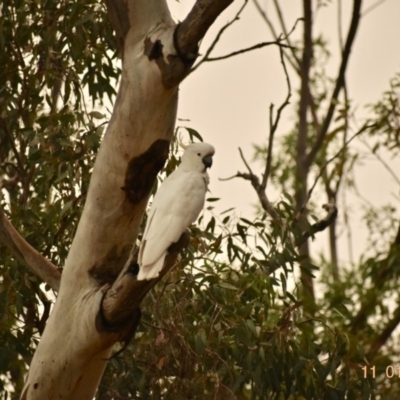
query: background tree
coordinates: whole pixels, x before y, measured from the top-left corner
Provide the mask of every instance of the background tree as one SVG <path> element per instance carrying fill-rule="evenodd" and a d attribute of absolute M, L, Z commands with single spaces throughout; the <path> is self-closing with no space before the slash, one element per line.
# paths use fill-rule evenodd
<path fill-rule="evenodd" d="M 231 1 L 198 1 L 182 24 L 174 25 L 163 1 L 155 1 L 106 2 L 107 6 L 94 2 L 9 2 L 2 7 L 1 59 L 8 59 L 1 73 L 0 154 L 4 211 L 1 215 L 0 238 L 9 251 L 2 251 L 0 294 L 1 328 L 0 380 L 4 393 L 21 394 L 27 367 L 32 365 L 22 398 L 92 398 L 115 342 L 126 343 L 136 330 L 136 337 L 124 352 L 111 359 L 96 396 L 101 399 L 122 398 L 333 398 L 395 398 L 399 393 L 396 334 L 400 313 L 396 305 L 400 234 L 392 203 L 379 210 L 371 204 L 365 215 L 372 245 L 368 256 L 351 265 L 341 265 L 337 255 L 337 225 L 345 221 L 346 209 L 339 204 L 339 220 L 336 216 L 340 193 L 354 190 L 353 168 L 361 153 L 351 144 L 362 139 L 378 157 L 381 147 L 397 155 L 399 122 L 398 78 L 394 79 L 378 104 L 370 106 L 370 119 L 356 121 L 346 87 L 346 72 L 359 25 L 363 2 L 354 0 L 352 16 L 343 40 L 342 57 L 334 80 L 326 75 L 323 62 L 329 50 L 322 37 L 314 37 L 314 16 L 325 3 L 303 0 L 302 22 L 287 28 L 283 4 L 274 0 L 280 26 L 276 26 L 258 2 L 253 1 L 278 44 L 288 87 L 286 100 L 277 107 L 271 106 L 268 141 L 256 147 L 256 158 L 263 163 L 260 172 L 242 156 L 245 169 L 233 178 L 249 180 L 249 190 L 255 190 L 260 203 L 257 214 L 238 218 L 234 210 L 205 214 L 200 223 L 202 229 L 191 227 L 191 239 L 177 267 L 143 300 L 141 322 L 139 304 L 154 284 L 142 284 L 135 282 L 135 246 L 141 220 L 157 174 L 167 156 L 175 121 L 178 84 L 190 71 L 197 54 L 197 44 L 216 17 Z M 330 238 L 330 256 L 311 255 L 308 242 L 326 227 Z M 297 117 L 292 131 L 276 136 L 282 114 L 290 112 L 290 101 Z M 212 54 L 220 36 L 230 26 L 228 22 L 194 67 L 213 59 Z M 108 115 L 102 103 L 108 98 L 115 104 L 105 137 L 102 131 Z M 183 238 L 167 260 L 164 273 L 176 263 L 177 253 L 187 240 Z M 60 271 L 53 265 L 64 266 L 61 290 L 49 320 L 50 306 L 59 287 Z M 177 163 L 177 150 L 175 146 L 164 172 L 168 174 Z M 269 191 L 278 190 L 281 195 L 278 202 L 269 201 Z M 190 139 L 202 139 L 196 131 L 188 130 Z M 296 42 L 292 36 L 302 30 L 302 41 Z M 117 67 L 116 56 L 122 56 L 122 71 Z M 210 212 L 218 199 L 208 198 Z M 120 90 L 116 99 L 114 86 L 118 78 Z M 237 5 L 239 17 L 247 2 Z M 10 219 L 26 241 L 13 229 Z M 325 202 L 326 215 L 319 211 Z"/>

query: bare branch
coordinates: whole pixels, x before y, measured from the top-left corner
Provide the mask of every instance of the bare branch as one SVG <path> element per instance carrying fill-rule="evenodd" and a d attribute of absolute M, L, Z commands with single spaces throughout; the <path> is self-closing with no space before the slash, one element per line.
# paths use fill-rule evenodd
<path fill-rule="evenodd" d="M 345 81 L 345 76 L 350 54 L 358 27 L 360 21 L 362 0 L 354 0 L 354 3 L 351 22 L 344 49 L 342 55 L 341 65 L 340 66 L 339 71 L 326 116 L 317 135 L 317 137 L 313 146 L 306 158 L 306 165 L 309 167 L 314 159 L 322 144 L 327 133 L 335 111 L 338 101 L 338 97 L 342 88 L 343 88 Z"/>
<path fill-rule="evenodd" d="M 208 57 L 203 59 L 203 63 L 204 62 L 216 61 L 225 59 L 241 54 L 257 49 L 265 47 L 271 45 L 277 45 L 280 47 L 286 48 L 290 48 L 291 46 L 282 43 L 279 40 L 275 41 L 263 42 L 253 46 L 230 53 L 226 55 L 215 57 Z"/>
<path fill-rule="evenodd" d="M 377 149 L 376 151 L 370 146 L 366 140 L 363 140 L 361 141 L 377 159 L 383 166 L 392 177 L 399 186 L 400 186 L 400 179 L 397 175 L 396 173 L 385 160 L 384 158 L 383 158 L 379 155 Z"/>
<path fill-rule="evenodd" d="M 281 219 L 279 215 L 267 197 L 265 189 L 262 186 L 259 179 L 252 171 L 250 167 L 245 159 L 241 149 L 239 148 L 240 155 L 245 165 L 249 172 L 248 174 L 237 172 L 236 176 L 250 181 L 257 194 L 260 201 L 262 207 L 273 219 L 277 223 L 281 224 Z"/>
<path fill-rule="evenodd" d="M 190 72 L 192 72 L 196 70 L 208 57 L 214 49 L 216 45 L 219 41 L 226 29 L 227 29 L 235 22 L 240 19 L 241 18 L 239 18 L 242 12 L 248 3 L 248 0 L 245 0 L 243 4 L 236 14 L 234 18 L 230 21 L 228 22 L 222 27 L 205 53 L 202 59 L 194 66 L 193 67 Z"/>
<path fill-rule="evenodd" d="M 30 245 L 23 238 L 16 230 L 5 215 L 2 209 L 0 209 L 0 241 L 4 243 L 11 251 L 17 259 L 26 265 L 40 278 L 52 288 L 56 293 L 59 289 L 61 275 L 60 270 L 38 252 Z"/>
<path fill-rule="evenodd" d="M 269 28 L 271 32 L 273 37 L 277 40 L 279 36 L 276 32 L 271 20 L 268 17 L 257 0 L 253 0 L 254 3 L 259 13 Z M 297 58 L 293 47 L 291 47 L 292 51 L 291 56 L 285 52 L 284 51 L 284 55 L 288 60 L 293 69 L 300 75 L 300 70 L 299 66 L 301 61 Z M 303 19 L 297 19 L 292 29 L 286 37 L 285 39 L 287 39 L 292 32 L 293 32 L 298 22 L 299 21 Z M 291 45 L 290 41 L 288 39 L 288 44 Z"/>
<path fill-rule="evenodd" d="M 386 0 L 378 0 L 370 6 L 365 9 L 362 14 L 362 17 L 364 17 L 371 12 L 376 8 L 383 4 Z"/>
<path fill-rule="evenodd" d="M 269 121 L 270 133 L 268 139 L 268 145 L 266 163 L 262 181 L 261 185 L 264 189 L 265 190 L 267 186 L 269 177 L 271 172 L 272 162 L 272 154 L 274 139 L 275 129 L 273 129 L 274 125 L 273 118 L 273 113 L 274 105 L 272 102 L 269 109 Z M 280 115 L 279 114 L 279 109 L 278 112 L 276 119 L 278 119 Z"/>
<path fill-rule="evenodd" d="M 300 213 L 304 211 L 303 205 L 307 196 L 308 173 L 309 171 L 305 162 L 308 143 L 308 122 L 307 118 L 310 101 L 310 90 L 309 86 L 311 62 L 313 50 L 312 33 L 313 21 L 312 4 L 311 0 L 303 0 L 304 29 L 303 36 L 303 51 L 300 69 L 301 86 L 300 91 L 298 133 L 296 147 L 296 181 L 295 196 L 297 213 Z M 301 279 L 303 283 L 304 293 L 313 303 L 314 297 L 314 288 L 312 278 L 301 269 Z M 299 254 L 305 257 L 305 259 L 309 257 L 309 250 L 308 241 L 306 240 L 299 245 Z"/>
<path fill-rule="evenodd" d="M 284 20 L 282 11 L 280 6 L 277 0 L 273 0 L 275 8 L 277 12 L 280 24 L 281 27 L 286 39 L 287 39 L 289 44 L 289 35 L 287 31 L 286 25 Z"/>
<path fill-rule="evenodd" d="M 286 79 L 288 91 L 286 98 L 279 108 L 278 108 L 276 117 L 274 123 L 272 120 L 273 108 L 273 104 L 271 104 L 270 109 L 270 133 L 268 141 L 268 149 L 266 163 L 265 171 L 263 177 L 262 183 L 261 185 L 264 191 L 266 189 L 271 170 L 272 160 L 272 155 L 274 135 L 277 129 L 280 119 L 281 114 L 283 110 L 286 106 L 290 104 L 291 90 L 291 85 L 290 80 L 284 59 L 284 54 L 282 48 L 280 48 L 280 57 L 281 61 L 284 71 Z"/>
<path fill-rule="evenodd" d="M 332 157 L 326 161 L 324 165 L 321 167 L 320 172 L 317 176 L 313 184 L 308 193 L 308 195 L 305 203 L 302 208 L 304 208 L 311 197 L 312 193 L 315 188 L 317 183 L 323 174 L 329 164 L 341 155 L 347 148 L 350 143 L 358 136 L 366 130 L 372 128 L 376 126 L 376 124 L 372 124 L 370 125 L 366 124 L 358 131 L 346 141 L 342 148 Z"/>
<path fill-rule="evenodd" d="M 238 148 L 241 158 L 246 167 L 250 174 L 250 175 L 254 175 L 250 167 L 245 158 L 241 149 L 242 148 Z"/>
<path fill-rule="evenodd" d="M 241 173 L 237 172 L 236 177 L 242 178 L 246 180 L 250 181 L 258 196 L 262 207 L 269 215 L 273 218 L 274 222 L 281 223 L 281 219 L 272 204 L 269 200 L 265 192 L 262 188 L 259 179 L 256 175 L 250 174 Z"/>

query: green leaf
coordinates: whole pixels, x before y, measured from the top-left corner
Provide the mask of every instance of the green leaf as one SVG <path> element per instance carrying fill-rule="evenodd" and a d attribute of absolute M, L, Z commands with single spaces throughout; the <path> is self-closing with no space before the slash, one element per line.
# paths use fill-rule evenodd
<path fill-rule="evenodd" d="M 219 282 L 218 285 L 219 286 L 225 289 L 232 290 L 239 290 L 238 288 L 226 282 Z"/>

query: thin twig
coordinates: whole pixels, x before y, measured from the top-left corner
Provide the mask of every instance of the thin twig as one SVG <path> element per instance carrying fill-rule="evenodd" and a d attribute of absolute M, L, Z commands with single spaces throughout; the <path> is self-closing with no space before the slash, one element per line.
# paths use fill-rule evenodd
<path fill-rule="evenodd" d="M 254 50 L 268 46 L 273 45 L 277 45 L 280 47 L 287 48 L 291 48 L 291 46 L 282 43 L 278 40 L 276 41 L 263 42 L 241 50 L 235 51 L 226 55 L 216 57 L 212 57 L 204 58 L 203 61 L 204 62 L 216 61 L 225 59 Z"/>
<path fill-rule="evenodd" d="M 207 50 L 204 55 L 202 59 L 191 68 L 190 73 L 196 70 L 209 56 L 214 49 L 217 44 L 225 31 L 228 28 L 235 22 L 240 19 L 240 16 L 245 7 L 248 3 L 248 0 L 245 0 L 245 1 L 232 20 L 227 22 L 220 30 Z"/>
<path fill-rule="evenodd" d="M 289 43 L 289 35 L 287 31 L 285 22 L 284 20 L 282 11 L 279 4 L 277 0 L 273 0 L 276 11 L 277 12 L 281 28 L 284 33 L 286 38 L 288 41 Z"/>
<path fill-rule="evenodd" d="M 270 176 L 272 161 L 272 155 L 274 135 L 277 129 L 280 120 L 281 114 L 285 107 L 290 104 L 291 92 L 291 85 L 290 80 L 284 58 L 284 54 L 282 48 L 280 48 L 280 59 L 282 64 L 286 79 L 288 92 L 286 98 L 277 111 L 276 117 L 274 122 L 272 122 L 273 104 L 271 104 L 270 109 L 270 131 L 266 164 L 265 170 L 261 186 L 265 190 L 267 186 L 269 176 Z"/>
<path fill-rule="evenodd" d="M 275 30 L 275 29 L 271 21 L 259 3 L 258 0 L 253 0 L 254 3 L 258 11 L 262 18 L 269 28 L 271 32 L 276 41 L 279 36 Z M 285 56 L 288 60 L 293 69 L 299 74 L 300 68 L 299 69 L 300 62 L 297 58 L 293 49 L 291 53 L 292 57 L 290 57 L 285 51 L 284 54 Z M 302 20 L 302 18 L 297 20 L 294 26 L 294 27 L 291 32 L 292 32 L 297 24 L 298 21 Z"/>
<path fill-rule="evenodd" d="M 250 174 L 250 175 L 254 175 L 244 156 L 242 151 L 241 148 L 238 148 L 241 158 L 244 163 Z"/>
<path fill-rule="evenodd" d="M 396 182 L 399 186 L 400 184 L 400 179 L 386 161 L 379 155 L 377 151 L 374 151 L 371 147 L 366 141 L 362 140 L 361 143 L 363 143 L 371 152 L 378 160 L 384 167 L 389 173 Z"/>
<path fill-rule="evenodd" d="M 330 126 L 338 101 L 338 97 L 345 81 L 345 75 L 351 51 L 360 20 L 361 14 L 360 15 L 361 10 L 362 0 L 354 0 L 354 4 L 350 26 L 345 45 L 342 55 L 342 59 L 332 95 L 327 113 L 315 140 L 314 144 L 306 157 L 306 165 L 309 167 L 312 163 L 317 153 L 320 149 Z"/>
<path fill-rule="evenodd" d="M 250 181 L 258 196 L 262 207 L 272 217 L 274 221 L 280 221 L 279 215 L 276 211 L 273 206 L 270 202 L 265 192 L 260 183 L 259 179 L 252 171 L 243 154 L 243 153 L 240 147 L 239 151 L 241 158 L 249 172 L 248 174 L 237 172 L 236 176 Z"/>
<path fill-rule="evenodd" d="M 369 7 L 364 10 L 362 14 L 362 17 L 364 17 L 369 13 L 379 6 L 383 4 L 386 0 L 379 0 L 377 1 Z"/>
<path fill-rule="evenodd" d="M 266 162 L 265 169 L 263 176 L 262 184 L 261 184 L 264 189 L 266 189 L 271 171 L 272 163 L 272 154 L 274 138 L 275 131 L 273 128 L 274 124 L 273 119 L 273 113 L 274 105 L 272 102 L 269 109 L 269 121 L 270 133 L 268 139 L 268 145 Z M 278 119 L 278 114 L 277 117 Z"/>
<path fill-rule="evenodd" d="M 376 126 L 376 124 L 372 124 L 370 125 L 366 124 L 358 131 L 346 141 L 344 145 L 334 156 L 327 160 L 323 166 L 321 167 L 320 172 L 317 176 L 313 184 L 308 193 L 306 203 L 308 202 L 318 181 L 329 164 L 342 154 L 347 148 L 350 143 L 358 136 L 366 130 L 372 128 Z M 302 207 L 304 208 L 306 204 Z"/>

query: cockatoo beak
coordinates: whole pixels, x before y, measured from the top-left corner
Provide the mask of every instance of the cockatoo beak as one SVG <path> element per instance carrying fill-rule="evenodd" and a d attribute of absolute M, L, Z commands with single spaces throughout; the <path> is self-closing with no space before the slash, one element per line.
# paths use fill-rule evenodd
<path fill-rule="evenodd" d="M 213 158 L 212 160 L 212 155 L 209 155 L 205 156 L 202 160 L 202 161 L 206 168 L 210 168 L 212 166 Z"/>

